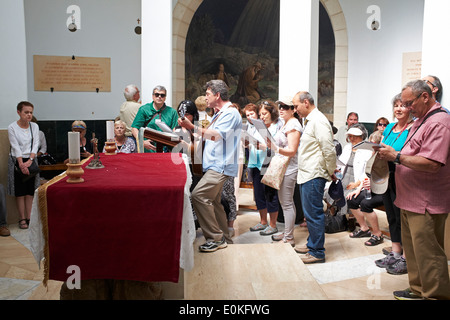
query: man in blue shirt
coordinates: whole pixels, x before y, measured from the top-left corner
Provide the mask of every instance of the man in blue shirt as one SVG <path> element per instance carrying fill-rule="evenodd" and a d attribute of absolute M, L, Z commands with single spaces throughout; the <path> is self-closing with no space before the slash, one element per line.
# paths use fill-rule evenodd
<path fill-rule="evenodd" d="M 224 182 L 230 177 L 236 177 L 238 173 L 238 165 L 239 147 L 242 125 L 242 118 L 237 109 L 233 107 L 228 97 L 228 87 L 223 80 L 212 80 L 206 84 L 206 99 L 208 107 L 215 110 L 215 114 L 211 121 L 210 125 L 206 128 L 193 124 L 185 118 L 178 120 L 179 125 L 189 130 L 193 129 L 196 134 L 203 137 L 205 143 L 202 166 L 204 174 L 192 193 L 192 203 L 205 238 L 206 242 L 198 248 L 202 252 L 212 252 L 227 247 L 227 243 L 232 243 L 228 230 L 227 218 L 221 200 L 221 193 Z"/>

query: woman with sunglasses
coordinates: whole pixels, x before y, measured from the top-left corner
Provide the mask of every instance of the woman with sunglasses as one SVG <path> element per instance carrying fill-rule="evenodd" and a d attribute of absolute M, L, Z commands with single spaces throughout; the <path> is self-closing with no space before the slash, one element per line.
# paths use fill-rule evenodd
<path fill-rule="evenodd" d="M 389 124 L 389 120 L 387 118 L 383 117 L 382 117 L 378 119 L 375 124 L 375 131 L 379 131 L 383 132 Z"/>
<path fill-rule="evenodd" d="M 383 202 L 386 211 L 391 239 L 392 247 L 383 249 L 383 253 L 387 256 L 379 260 L 375 261 L 376 265 L 383 268 L 386 268 L 389 273 L 394 274 L 402 274 L 407 273 L 406 261 L 402 255 L 403 250 L 401 240 L 401 226 L 400 209 L 395 206 L 394 202 L 396 198 L 395 175 L 395 164 L 392 162 L 388 162 L 389 168 L 389 181 L 388 188 L 383 197 Z M 388 125 L 383 133 L 382 143 L 391 146 L 397 151 L 401 151 L 409 133 L 410 128 L 413 124 L 411 109 L 403 106 L 400 93 L 394 97 L 392 102 L 394 115 L 397 121 Z"/>
<path fill-rule="evenodd" d="M 272 236 L 272 240 L 290 244 L 295 247 L 294 232 L 296 214 L 296 210 L 294 202 L 294 193 L 297 180 L 298 166 L 298 157 L 297 153 L 300 142 L 301 134 L 303 130 L 293 106 L 292 99 L 289 98 L 277 101 L 279 108 L 280 117 L 284 123 L 283 127 L 278 131 L 274 138 L 277 145 L 272 145 L 268 140 L 268 147 L 282 155 L 290 158 L 281 186 L 278 192 L 278 197 L 283 210 L 285 224 L 285 228 L 284 232 Z"/>

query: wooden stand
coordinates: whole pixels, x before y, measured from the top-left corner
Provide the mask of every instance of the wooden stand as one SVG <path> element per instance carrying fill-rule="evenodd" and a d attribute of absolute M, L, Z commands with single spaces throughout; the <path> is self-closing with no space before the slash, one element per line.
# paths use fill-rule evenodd
<path fill-rule="evenodd" d="M 105 155 L 116 155 L 116 145 L 115 141 L 109 141 L 105 142 Z"/>
<path fill-rule="evenodd" d="M 76 183 L 81 183 L 85 181 L 83 180 L 85 179 L 81 178 L 84 173 L 84 171 L 81 167 L 81 163 L 71 164 L 72 163 L 67 163 L 67 168 L 68 166 L 66 173 L 69 178 L 67 181 L 67 183 L 75 184 Z"/>
<path fill-rule="evenodd" d="M 181 139 L 180 137 L 172 133 L 167 133 L 158 131 L 150 128 L 146 128 L 144 132 L 144 137 L 153 141 L 157 142 L 156 148 L 158 153 L 164 152 L 163 151 L 163 147 L 165 146 L 174 147 L 180 143 Z"/>

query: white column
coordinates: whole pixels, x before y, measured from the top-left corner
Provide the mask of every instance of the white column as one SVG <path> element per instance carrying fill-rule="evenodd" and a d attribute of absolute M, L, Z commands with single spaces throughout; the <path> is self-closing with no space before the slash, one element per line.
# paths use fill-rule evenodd
<path fill-rule="evenodd" d="M 450 9 L 450 1 L 446 0 L 425 0 L 423 36 L 422 65 L 422 76 L 432 75 L 439 77 L 443 86 L 443 95 L 441 103 L 445 107 L 450 107 L 450 97 L 446 94 L 450 89 L 450 73 L 447 71 L 450 70 L 450 59 L 447 57 L 450 50 L 450 44 L 447 37 L 450 32 L 450 25 L 447 20 Z"/>
<path fill-rule="evenodd" d="M 10 0 L 1 1 L 0 18 L 0 41 L 1 45 L 0 62 L 0 125 L 0 129 L 6 129 L 8 125 L 18 118 L 16 110 L 17 104 L 23 100 L 28 100 L 26 42 L 24 8 L 24 1 Z"/>
<path fill-rule="evenodd" d="M 167 95 L 166 104 L 172 107 L 172 14 L 173 10 L 172 5 L 172 1 L 164 0 L 142 0 L 142 32 L 141 45 L 142 49 L 141 84 L 141 97 L 144 104 L 152 101 L 152 89 L 158 85 L 164 86 L 167 90 Z"/>
<path fill-rule="evenodd" d="M 279 97 L 292 96 L 301 91 L 309 91 L 317 102 L 318 78 L 319 8 L 319 0 L 280 0 L 280 50 L 279 83 Z"/>

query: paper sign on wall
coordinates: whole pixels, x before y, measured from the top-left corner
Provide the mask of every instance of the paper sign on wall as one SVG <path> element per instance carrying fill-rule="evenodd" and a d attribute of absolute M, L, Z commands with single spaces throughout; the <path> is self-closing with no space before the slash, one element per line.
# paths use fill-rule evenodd
<path fill-rule="evenodd" d="M 410 81 L 411 81 L 423 78 L 421 74 L 422 68 L 422 52 L 412 52 L 408 53 L 403 53 L 403 66 L 402 71 L 403 69 L 402 80 L 402 86 L 406 85 Z"/>

